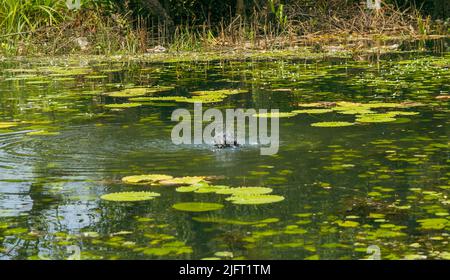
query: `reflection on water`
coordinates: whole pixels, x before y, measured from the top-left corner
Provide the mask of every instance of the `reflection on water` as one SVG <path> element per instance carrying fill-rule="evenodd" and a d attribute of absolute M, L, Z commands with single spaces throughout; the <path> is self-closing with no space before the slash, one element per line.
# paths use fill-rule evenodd
<path fill-rule="evenodd" d="M 83 65 L 74 60 L 56 60 L 52 62 L 8 61 L 0 63 L 0 122 L 14 122 L 14 126 L 0 129 L 0 258 L 67 258 L 66 246 L 79 245 L 84 259 L 143 258 L 197 259 L 216 257 L 242 259 L 341 259 L 367 258 L 367 246 L 380 246 L 382 258 L 449 258 L 448 244 L 449 240 L 448 100 L 450 73 L 450 57 L 448 52 L 408 52 L 381 56 L 379 63 L 349 59 L 297 60 L 269 59 L 263 60 L 157 63 L 96 61 Z M 192 91 L 238 88 L 247 89 L 248 93 L 230 95 L 217 102 L 205 104 L 204 108 L 273 108 L 285 112 L 299 109 L 298 103 L 349 101 L 364 103 L 373 102 L 414 102 L 422 105 L 408 109 L 419 115 L 398 116 L 395 122 L 360 124 L 348 127 L 324 128 L 310 126 L 318 122 L 355 121 L 355 115 L 332 112 L 324 114 L 304 114 L 280 119 L 280 152 L 273 156 L 260 156 L 259 145 L 246 145 L 235 149 L 219 150 L 209 145 L 173 145 L 169 137 L 174 123 L 169 119 L 174 108 L 194 109 L 192 104 L 172 101 L 148 101 L 139 107 L 116 110 L 105 108 L 103 104 L 124 103 L 127 99 L 110 97 L 106 94 L 136 86 L 174 86 L 170 91 L 153 93 L 148 96 L 181 96 L 189 98 Z M 179 193 L 171 186 L 129 186 L 120 182 L 123 176 L 155 173 L 176 176 L 217 176 L 214 185 L 241 186 L 266 186 L 274 189 L 274 194 L 286 197 L 282 202 L 259 205 L 237 205 L 216 194 Z M 150 191 L 162 194 L 157 199 L 135 203 L 116 203 L 99 200 L 101 195 L 118 191 Z M 200 213 L 178 212 L 171 207 L 175 202 L 218 202 L 225 206 L 222 210 Z"/>

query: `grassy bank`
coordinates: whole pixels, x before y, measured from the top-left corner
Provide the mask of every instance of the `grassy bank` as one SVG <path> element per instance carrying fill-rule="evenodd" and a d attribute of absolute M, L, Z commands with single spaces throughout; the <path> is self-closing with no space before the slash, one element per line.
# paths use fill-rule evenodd
<path fill-rule="evenodd" d="M 308 45 L 320 48 L 323 42 L 336 43 L 366 40 L 376 41 L 397 38 L 414 38 L 449 34 L 449 20 L 435 20 L 424 14 L 416 6 L 400 7 L 393 4 L 385 3 L 380 10 L 367 9 L 366 5 L 344 1 L 317 1 L 313 6 L 305 1 L 292 1 L 288 4 L 269 0 L 264 8 L 255 8 L 246 14 L 234 12 L 212 22 L 209 18 L 202 21 L 182 18 L 177 21 L 168 20 L 157 15 L 144 13 L 136 14 L 136 7 L 117 4 L 113 1 L 82 1 L 80 7 L 67 5 L 65 0 L 0 0 L 0 55 L 5 56 L 28 56 L 81 54 L 86 55 L 139 54 L 165 51 L 200 51 L 248 49 L 259 50 L 288 49 L 301 45 Z"/>

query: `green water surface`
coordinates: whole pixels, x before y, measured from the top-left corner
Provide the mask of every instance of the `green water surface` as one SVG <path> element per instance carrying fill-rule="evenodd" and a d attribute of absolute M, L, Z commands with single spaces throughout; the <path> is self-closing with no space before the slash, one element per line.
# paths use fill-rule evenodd
<path fill-rule="evenodd" d="M 298 59 L 292 58 L 197 61 L 154 62 L 142 60 L 122 61 L 91 58 L 19 59 L 0 61 L 0 259 L 66 259 L 71 257 L 70 246 L 79 246 L 82 259 L 357 259 L 370 258 L 366 247 L 373 245 L 380 247 L 382 259 L 450 259 L 449 172 L 449 109 L 450 53 L 422 49 L 361 58 L 330 58 Z M 159 86 L 167 89 L 146 96 L 175 96 L 191 98 L 191 92 L 203 90 L 240 89 L 242 93 L 223 96 L 213 102 L 204 104 L 204 108 L 231 108 L 280 109 L 283 113 L 306 108 L 300 104 L 319 102 L 355 102 L 363 104 L 376 102 L 407 104 L 401 111 L 418 114 L 398 115 L 390 122 L 356 122 L 357 114 L 341 114 L 336 111 L 319 114 L 302 113 L 289 118 L 280 118 L 280 150 L 275 156 L 261 156 L 259 145 L 244 145 L 235 149 L 218 150 L 210 145 L 173 145 L 170 137 L 173 126 L 171 115 L 175 108 L 193 109 L 193 103 L 162 100 L 136 102 L 107 94 L 130 88 Z M 255 205 L 233 204 L 226 196 L 212 193 L 176 192 L 176 186 L 129 185 L 122 182 L 122 177 L 143 174 L 164 174 L 176 177 L 191 176 L 212 176 L 209 184 L 236 187 L 267 187 L 273 189 L 272 194 L 285 197 L 281 202 Z M 155 191 L 161 195 L 152 200 L 125 203 L 102 200 L 101 195 L 124 191 Z M 175 210 L 172 205 L 184 202 L 222 203 L 223 208 L 214 211 L 190 212 Z M 313 122 L 349 122 L 355 125 L 343 127 L 316 127 Z M 139 107 L 113 108 L 106 104 L 138 103 Z M 382 108 L 376 112 L 396 111 L 400 109 Z"/>

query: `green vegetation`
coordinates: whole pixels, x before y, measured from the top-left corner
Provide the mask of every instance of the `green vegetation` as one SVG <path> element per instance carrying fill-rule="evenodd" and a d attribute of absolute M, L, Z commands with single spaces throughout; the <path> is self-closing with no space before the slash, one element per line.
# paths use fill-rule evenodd
<path fill-rule="evenodd" d="M 384 37 L 403 36 L 448 35 L 450 13 L 448 5 L 441 0 L 413 1 L 383 1 L 382 9 L 378 12 L 367 8 L 363 2 L 342 0 L 334 1 L 285 0 L 228 0 L 218 3 L 207 0 L 184 1 L 170 0 L 134 0 L 128 1 L 106 0 L 99 1 L 89 0 L 80 0 L 80 7 L 76 6 L 76 1 L 44 0 L 0 0 L 0 54 L 9 55 L 31 55 L 80 53 L 87 54 L 121 54 L 154 53 L 163 52 L 167 49 L 174 51 L 235 48 L 272 49 L 292 47 L 293 38 L 308 37 L 308 41 L 320 50 L 322 45 L 316 44 L 317 40 L 337 39 L 342 41 L 351 40 L 351 34 L 379 39 Z"/>
<path fill-rule="evenodd" d="M 370 246 L 380 246 L 382 259 L 450 259 L 449 245 L 450 237 L 448 131 L 450 63 L 449 38 L 437 36 L 448 33 L 444 9 L 436 8 L 441 1 L 426 1 L 420 12 L 403 1 L 383 1 L 383 9 L 376 11 L 359 6 L 359 1 L 261 1 L 138 1 L 82 1 L 80 7 L 67 7 L 65 1 L 0 1 L 1 30 L 0 82 L 0 259 L 68 259 L 68 246 L 82 246 L 80 259 L 218 259 L 235 260 L 258 259 L 367 259 Z M 175 145 L 171 140 L 174 124 L 172 114 L 175 109 L 195 110 L 194 102 L 222 111 L 233 108 L 279 110 L 276 114 L 257 114 L 252 121 L 276 123 L 280 138 L 278 153 L 270 156 L 260 155 L 261 140 L 228 149 L 210 143 Z M 205 120 L 194 124 L 205 128 L 209 123 Z"/>

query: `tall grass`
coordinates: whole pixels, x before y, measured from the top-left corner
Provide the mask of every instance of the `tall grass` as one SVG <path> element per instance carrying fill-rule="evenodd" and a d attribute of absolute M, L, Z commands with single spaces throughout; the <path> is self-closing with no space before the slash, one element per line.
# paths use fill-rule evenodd
<path fill-rule="evenodd" d="M 403 9 L 385 2 L 380 10 L 375 12 L 354 1 L 342 0 L 317 0 L 287 1 L 284 6 L 279 0 L 265 0 L 267 5 L 255 6 L 251 12 L 247 10 L 247 16 L 236 15 L 232 12 L 214 21 L 206 20 L 202 22 L 193 18 L 182 19 L 175 27 L 171 26 L 163 19 L 136 11 L 142 1 L 126 0 L 82 0 L 81 9 L 69 9 L 66 5 L 66 0 L 0 0 L 0 54 L 18 55 L 37 54 L 65 54 L 82 52 L 91 54 L 140 53 L 150 50 L 156 45 L 162 45 L 176 51 L 194 51 L 206 49 L 241 48 L 269 49 L 293 46 L 306 39 L 310 39 L 338 37 L 345 40 L 353 34 L 362 35 L 427 35 L 437 32 L 448 35 L 448 23 L 443 23 L 434 29 L 430 18 L 424 18 L 420 11 L 414 7 Z M 87 42 L 86 46 L 79 45 L 80 41 Z"/>
<path fill-rule="evenodd" d="M 58 24 L 65 19 L 65 15 L 62 11 L 66 10 L 65 1 L 45 0 L 0 0 L 0 25 L 1 35 L 6 36 L 12 34 L 18 34 L 35 31 L 36 29 L 47 26 Z"/>

